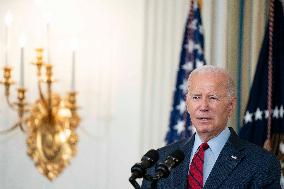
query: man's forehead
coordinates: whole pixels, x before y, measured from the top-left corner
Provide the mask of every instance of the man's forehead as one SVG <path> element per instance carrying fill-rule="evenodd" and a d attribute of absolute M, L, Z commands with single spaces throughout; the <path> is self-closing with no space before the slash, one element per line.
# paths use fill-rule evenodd
<path fill-rule="evenodd" d="M 199 77 L 206 78 L 216 78 L 224 80 L 227 80 L 227 76 L 228 77 L 225 73 L 219 72 L 211 72 L 207 71 L 209 72 L 201 72 L 193 73 L 191 77 L 194 78 L 201 78 Z"/>
<path fill-rule="evenodd" d="M 204 78 L 192 78 L 192 79 L 189 84 L 190 88 L 205 88 L 203 87 L 208 88 L 226 88 L 227 86 L 227 81 L 225 79 L 219 78 L 215 78 L 208 77 Z"/>

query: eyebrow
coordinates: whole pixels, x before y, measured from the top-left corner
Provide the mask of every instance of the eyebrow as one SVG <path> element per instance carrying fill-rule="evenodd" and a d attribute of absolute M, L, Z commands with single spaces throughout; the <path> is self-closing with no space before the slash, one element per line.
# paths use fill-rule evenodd
<path fill-rule="evenodd" d="M 221 98 L 228 96 L 225 94 L 209 94 L 205 96 L 213 96 Z M 202 96 L 202 94 L 200 93 L 189 93 L 189 96 Z"/>

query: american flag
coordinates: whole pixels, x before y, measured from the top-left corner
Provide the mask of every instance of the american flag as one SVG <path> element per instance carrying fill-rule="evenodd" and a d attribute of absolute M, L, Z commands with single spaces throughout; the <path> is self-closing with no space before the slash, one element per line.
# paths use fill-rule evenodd
<path fill-rule="evenodd" d="M 265 146 L 265 141 L 270 138 L 271 144 L 271 151 L 277 156 L 280 161 L 281 167 L 281 188 L 284 188 L 284 113 L 284 63 L 284 53 L 283 55 L 284 47 L 284 19 L 283 4 L 278 0 L 270 2 L 274 4 L 274 17 L 269 17 L 269 22 L 268 20 L 266 31 L 262 45 L 253 81 L 243 122 L 243 126 L 240 131 L 239 136 L 242 138 L 261 146 Z M 270 96 L 268 92 L 269 90 L 269 50 L 272 55 L 272 73 L 271 77 L 272 83 Z M 271 101 L 271 111 L 269 111 L 268 102 L 269 97 Z M 271 120 L 270 130 L 268 127 L 269 115 Z M 272 20 L 274 24 L 271 24 Z"/>
<path fill-rule="evenodd" d="M 204 51 L 204 46 L 203 29 L 201 19 L 200 10 L 197 1 L 192 0 L 190 9 L 186 24 L 181 52 L 180 57 L 179 67 L 177 75 L 177 80 L 173 100 L 172 110 L 170 116 L 170 120 L 169 127 L 166 138 L 167 145 L 181 139 L 191 136 L 194 131 L 190 124 L 190 118 L 187 112 L 185 99 L 187 91 L 187 79 L 192 70 L 196 68 L 205 64 Z"/>

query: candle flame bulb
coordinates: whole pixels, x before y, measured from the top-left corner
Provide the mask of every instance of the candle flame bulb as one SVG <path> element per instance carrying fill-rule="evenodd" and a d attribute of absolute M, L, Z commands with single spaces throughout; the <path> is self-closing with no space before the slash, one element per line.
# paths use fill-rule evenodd
<path fill-rule="evenodd" d="M 10 11 L 8 11 L 5 17 L 5 23 L 7 27 L 10 27 L 12 23 L 13 19 L 12 14 L 11 15 Z"/>

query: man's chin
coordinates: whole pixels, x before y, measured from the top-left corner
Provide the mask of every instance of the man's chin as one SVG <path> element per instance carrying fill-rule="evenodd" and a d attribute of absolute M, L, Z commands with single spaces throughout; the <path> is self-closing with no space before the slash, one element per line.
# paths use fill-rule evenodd
<path fill-rule="evenodd" d="M 204 134 L 210 132 L 210 126 L 206 125 L 203 125 L 195 127 L 196 128 L 196 132 L 199 134 Z"/>

